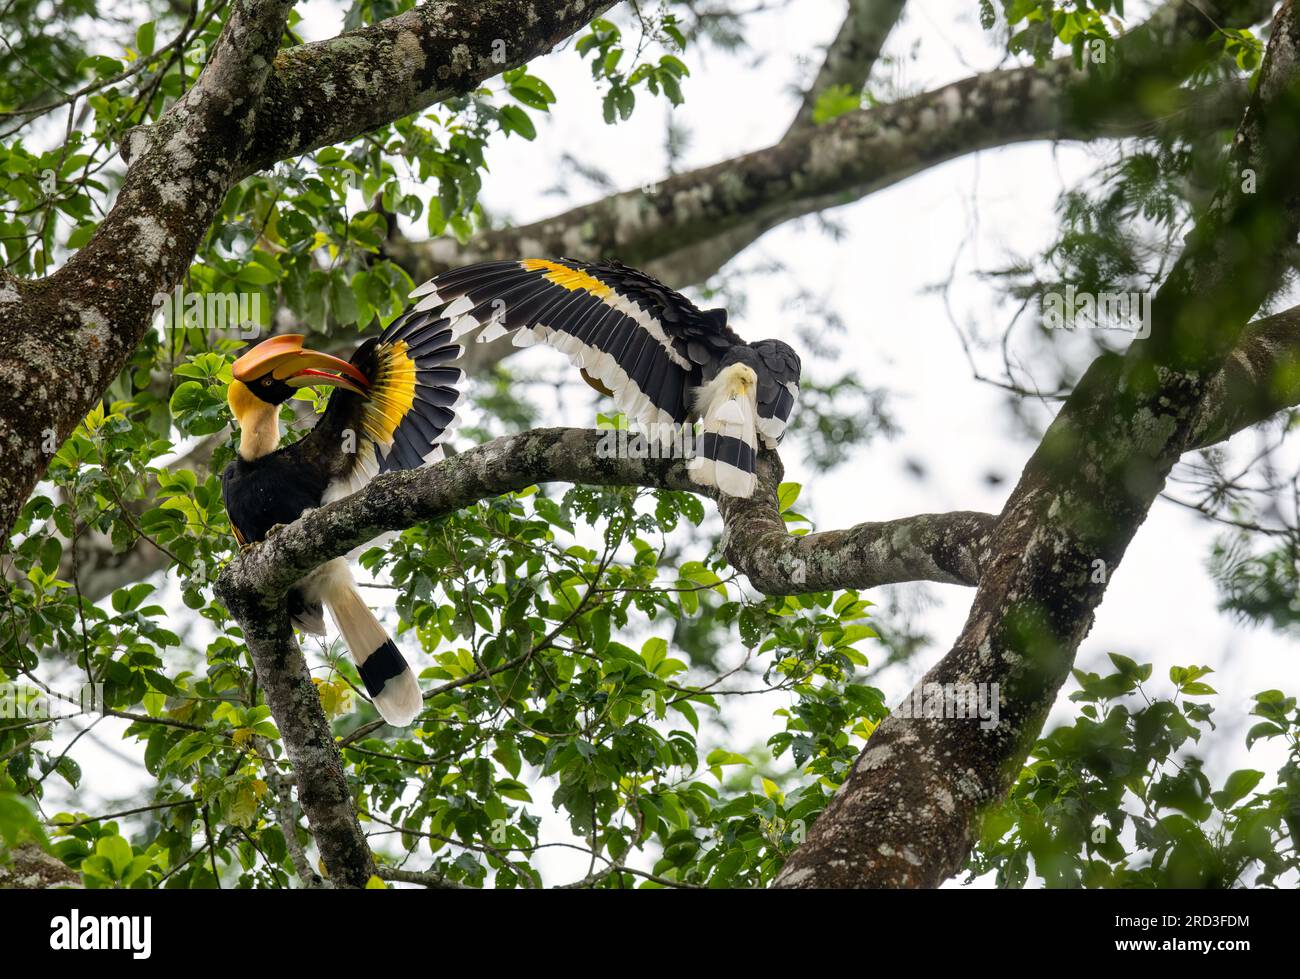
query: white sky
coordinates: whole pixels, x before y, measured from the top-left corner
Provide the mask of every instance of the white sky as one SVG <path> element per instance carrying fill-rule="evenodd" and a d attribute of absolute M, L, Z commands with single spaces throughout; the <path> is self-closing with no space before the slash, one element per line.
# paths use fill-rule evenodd
<path fill-rule="evenodd" d="M 950 298 L 957 317 L 990 333 L 1010 318 L 991 288 L 970 273 L 1040 247 L 1055 231 L 1054 203 L 1058 190 L 1095 169 L 1096 150 L 1036 144 L 983 152 L 935 168 L 830 214 L 848 233 L 837 242 L 808 223 L 778 227 L 735 261 L 742 268 L 774 256 L 788 267 L 787 275 L 747 277 L 748 310 L 732 324 L 746 336 L 793 338 L 794 321 L 783 305 L 801 289 L 826 298 L 848 327 L 838 363 L 804 362 L 823 381 L 851 368 L 868 384 L 888 386 L 901 435 L 892 442 L 877 441 L 831 474 L 812 477 L 792 445 L 782 451 L 788 478 L 806 484 L 800 507 L 823 530 L 933 510 L 999 510 L 1034 445 L 1017 436 L 999 391 L 974 379 L 940 298 L 922 290 L 947 278 L 963 239 L 971 235 Z M 1300 662 L 1295 644 L 1269 631 L 1248 629 L 1216 612 L 1217 594 L 1203 566 L 1215 529 L 1174 504 L 1158 502 L 1113 578 L 1093 630 L 1079 650 L 1077 666 L 1106 671 L 1108 650 L 1156 664 L 1151 690 L 1162 695 L 1169 665 L 1211 664 L 1220 726 L 1207 774 L 1215 781 L 1238 766 L 1274 771 L 1284 757 L 1280 744 L 1259 743 L 1247 757 L 1242 740 L 1251 694 L 1269 687 L 1300 691 Z M 602 196 L 575 176 L 571 201 L 540 193 L 554 184 L 564 151 L 609 173 L 624 190 L 665 176 L 664 126 L 668 103 L 643 94 L 631 121 L 612 127 L 603 124 L 588 65 L 567 48 L 530 65 L 559 96 L 549 118 L 534 113 L 540 135 L 532 144 L 516 138 L 493 142 L 482 198 L 490 210 L 524 224 Z M 699 49 L 687 51 L 686 104 L 675 112 L 692 136 L 682 168 L 710 164 L 779 139 L 798 103 L 791 84 L 808 76 L 842 19 L 844 4 L 819 0 L 752 17 L 747 31 L 752 49 L 737 56 Z M 892 73 L 908 90 L 923 90 L 999 64 L 1000 55 L 975 23 L 975 5 L 957 0 L 911 0 L 906 20 L 887 45 L 890 55 L 916 55 Z M 957 637 L 974 591 L 953 586 L 930 586 L 942 602 L 923 621 L 940 645 L 878 680 L 894 703 Z M 772 696 L 734 703 L 737 748 L 760 743 L 781 726 L 769 713 L 786 699 Z M 309 40 L 336 34 L 339 22 L 330 0 L 312 0 L 297 7 L 305 18 L 298 31 Z M 577 878 L 586 872 L 585 859 L 575 854 L 547 856 L 540 864 L 549 883 Z M 903 465 L 910 458 L 924 463 L 930 478 L 918 482 Z M 1073 706 L 1062 696 L 1048 727 L 1073 715 Z M 543 363 L 549 351 L 533 350 L 518 358 L 520 366 Z M 123 783 L 111 789 L 88 771 L 91 788 L 116 796 Z M 546 417 L 543 424 L 588 424 L 589 418 Z M 983 478 L 990 471 L 1002 472 L 1007 482 L 991 488 Z M 547 819 L 546 833 L 565 834 L 563 820 Z M 126 774 L 105 756 L 103 771 Z M 999 362 L 987 360 L 985 371 L 996 376 Z M 539 804 L 550 793 L 538 785 Z"/>

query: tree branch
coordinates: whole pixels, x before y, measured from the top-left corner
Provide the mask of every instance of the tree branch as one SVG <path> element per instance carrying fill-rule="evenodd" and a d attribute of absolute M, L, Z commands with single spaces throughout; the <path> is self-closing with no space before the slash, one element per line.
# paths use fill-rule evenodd
<path fill-rule="evenodd" d="M 928 581 L 973 586 L 978 583 L 984 557 L 996 519 L 992 514 L 967 511 L 916 515 L 888 521 L 861 523 L 849 529 L 791 536 L 777 506 L 777 491 L 784 469 L 776 452 L 763 451 L 760 456 L 758 489 L 749 501 L 721 496 L 718 503 L 724 520 L 723 552 L 731 566 L 745 574 L 753 587 L 766 594 L 778 595 L 853 588 L 870 588 L 899 582 Z"/>
<path fill-rule="evenodd" d="M 907 0 L 849 0 L 847 14 L 836 36 L 827 48 L 826 55 L 815 79 L 806 92 L 788 132 L 813 124 L 814 109 L 819 98 L 823 93 L 837 86 L 846 86 L 856 93 L 863 89 L 889 35 L 900 18 Z"/>
<path fill-rule="evenodd" d="M 1006 794 L 1040 730 L 1113 573 L 1177 459 L 1189 446 L 1217 365 L 1242 333 L 1246 319 L 1275 285 L 1281 259 L 1300 228 L 1300 189 L 1289 176 L 1300 138 L 1300 28 L 1293 3 L 1287 0 L 1275 20 L 1256 93 L 1241 127 L 1223 189 L 1201 220 L 1153 305 L 1152 341 L 1135 342 L 1126 357 L 1102 356 L 1092 365 L 1045 435 L 998 520 L 968 620 L 954 647 L 918 684 L 920 696 L 947 689 L 980 690 L 996 698 L 1001 714 L 992 728 L 960 717 L 889 717 L 878 727 L 839 790 L 777 877 L 778 887 L 936 886 L 962 867 L 980 811 Z M 1259 174 L 1259 199 L 1247 199 L 1239 177 L 1244 166 Z M 1260 264 L 1271 269 L 1273 278 L 1258 273 Z"/>
<path fill-rule="evenodd" d="M 548 49 L 613 3 L 578 0 L 561 6 L 516 0 L 487 0 L 481 3 L 429 3 L 368 28 L 327 41 L 278 52 L 279 43 L 293 0 L 236 0 L 204 70 L 192 88 L 168 108 L 155 125 L 130 130 L 121 149 L 128 166 L 122 189 L 92 239 L 61 268 L 40 281 L 0 275 L 0 532 L 7 538 L 19 509 L 48 465 L 52 447 L 62 442 L 126 364 L 154 316 L 153 296 L 170 291 L 181 279 L 228 190 L 244 176 L 279 159 L 334 140 L 351 138 L 476 84 Z"/>
<path fill-rule="evenodd" d="M 384 866 L 379 868 L 378 874 L 382 880 L 416 884 L 432 889 L 458 890 L 465 889 L 465 885 L 448 879 L 444 876 L 432 871 L 414 871 Z"/>
<path fill-rule="evenodd" d="M 1177 1 L 1159 9 L 1149 20 L 1115 41 L 1112 55 L 1122 68 L 1109 76 L 1077 70 L 1069 57 L 1042 66 L 990 71 L 890 104 L 853 111 L 819 126 L 795 126 L 776 144 L 703 168 L 666 178 L 648 193 L 640 189 L 619 193 L 529 225 L 485 232 L 463 247 L 449 237 L 415 243 L 396 237 L 388 252 L 420 281 L 454 265 L 555 253 L 585 260 L 613 257 L 651 271 L 675 287 L 701 282 L 770 228 L 795 218 L 860 199 L 934 165 L 984 149 L 1038 139 L 1073 140 L 1139 135 L 1168 120 L 1178 107 L 1195 105 L 1197 126 L 1236 122 L 1244 103 L 1174 90 L 1205 59 L 1205 42 L 1217 25 L 1244 27 L 1269 15 L 1269 0 L 1231 0 L 1194 4 Z M 497 343 L 492 350 L 499 356 L 513 348 Z M 1140 101 L 1131 97 L 1138 89 L 1151 96 Z M 472 355 L 475 361 L 488 358 L 481 349 Z"/>
<path fill-rule="evenodd" d="M 1190 448 L 1199 449 L 1227 439 L 1237 432 L 1266 420 L 1278 412 L 1300 404 L 1300 305 L 1255 321 L 1243 331 L 1234 351 L 1209 385 L 1192 428 Z"/>
<path fill-rule="evenodd" d="M 544 482 L 635 486 L 688 491 L 708 495 L 688 478 L 684 459 L 602 458 L 601 442 L 611 433 L 579 429 L 551 428 L 504 437 L 462 452 L 434 467 L 383 474 L 354 495 L 308 513 L 228 564 L 217 582 L 220 589 L 232 585 L 275 602 L 308 571 L 385 533 L 445 516 L 477 502 Z M 795 594 L 841 587 L 867 587 L 900 581 L 921 580 L 974 584 L 978 577 L 981 550 L 994 517 L 977 513 L 927 514 L 799 537 L 789 535 L 776 507 L 775 490 L 781 474 L 780 460 L 770 450 L 761 456 L 761 490 L 751 501 L 723 500 L 727 559 L 760 590 L 776 594 Z"/>
<path fill-rule="evenodd" d="M 266 109 L 258 115 L 252 150 L 243 169 L 248 174 L 290 156 L 349 140 L 450 97 L 474 90 L 484 80 L 548 52 L 593 18 L 614 6 L 615 0 L 579 0 L 561 5 L 533 0 L 494 0 L 472 3 L 426 3 L 374 25 L 280 53 L 268 84 Z"/>
<path fill-rule="evenodd" d="M 216 587 L 218 595 L 239 622 L 261 686 L 297 779 L 299 804 L 306 815 L 331 882 L 338 887 L 363 888 L 376 870 L 343 769 L 340 754 L 303 656 L 289 622 L 283 593 L 265 593 L 233 576 L 223 575 Z M 286 839 L 296 831 L 294 825 L 284 827 Z M 311 868 L 298 868 L 300 875 Z"/>

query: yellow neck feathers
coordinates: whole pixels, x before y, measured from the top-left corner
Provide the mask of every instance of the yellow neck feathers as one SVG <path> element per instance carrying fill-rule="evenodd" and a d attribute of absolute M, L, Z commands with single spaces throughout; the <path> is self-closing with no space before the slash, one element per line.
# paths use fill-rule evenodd
<path fill-rule="evenodd" d="M 276 451 L 280 437 L 278 416 L 279 407 L 261 400 L 243 383 L 236 380 L 229 385 L 227 397 L 234 417 L 241 430 L 239 453 L 243 459 L 250 461 Z"/>

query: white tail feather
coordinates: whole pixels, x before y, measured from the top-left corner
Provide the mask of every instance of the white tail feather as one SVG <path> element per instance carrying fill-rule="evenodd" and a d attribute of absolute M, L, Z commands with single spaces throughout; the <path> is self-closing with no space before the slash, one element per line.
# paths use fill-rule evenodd
<path fill-rule="evenodd" d="M 735 364 L 723 370 L 701 391 L 696 404 L 702 416 L 704 434 L 712 433 L 722 438 L 733 438 L 747 445 L 751 453 L 756 453 L 757 407 L 755 397 L 756 376 L 750 367 L 740 364 Z M 714 486 L 731 497 L 750 498 L 756 487 L 756 474 L 736 467 L 726 462 L 707 458 L 698 453 L 687 466 L 692 479 L 701 485 Z"/>
<path fill-rule="evenodd" d="M 378 691 L 372 691 L 372 702 L 386 722 L 396 727 L 405 727 L 413 722 L 423 708 L 422 695 L 413 672 L 401 657 L 392 641 L 361 595 L 345 560 L 335 559 L 322 567 L 310 577 L 305 590 L 315 593 L 328 610 L 354 661 L 363 673 L 367 660 L 377 655 L 383 658 L 380 662 L 393 667 Z"/>

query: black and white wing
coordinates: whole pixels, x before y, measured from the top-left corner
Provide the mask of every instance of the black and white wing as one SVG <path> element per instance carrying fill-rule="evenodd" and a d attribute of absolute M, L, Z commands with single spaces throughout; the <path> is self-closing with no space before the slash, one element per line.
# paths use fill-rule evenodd
<path fill-rule="evenodd" d="M 443 446 L 461 420 L 456 410 L 465 395 L 460 388 L 464 372 L 450 365 L 463 353 L 444 323 L 442 329 L 430 329 L 425 315 L 407 310 L 377 337 L 366 341 L 354 352 L 350 362 L 366 376 L 370 384 L 363 395 L 339 388 L 332 391 L 326 412 L 308 435 L 294 445 L 303 457 L 329 460 L 329 486 L 322 502 L 330 502 L 359 490 L 381 472 L 419 467 L 443 458 Z"/>
<path fill-rule="evenodd" d="M 480 328 L 479 341 L 488 341 L 516 330 L 513 342 L 519 347 L 541 342 L 565 352 L 592 386 L 610 395 L 625 414 L 667 441 L 673 427 L 686 423 L 692 414 L 691 392 L 712 376 L 727 353 L 745 342 L 727 326 L 725 309 L 700 310 L 686 298 L 646 274 L 617 263 L 586 263 L 569 260 L 526 259 L 478 264 L 453 270 L 424 283 L 411 296 L 420 300 L 414 309 L 432 314 L 429 330 L 450 329 L 453 340 Z M 779 391 L 772 404 L 778 407 Z"/>
<path fill-rule="evenodd" d="M 798 397 L 802 363 L 793 349 L 785 343 L 774 340 L 762 340 L 751 345 L 764 369 L 757 372 L 759 380 L 757 391 L 757 430 L 766 448 L 776 448 L 783 437 Z"/>

